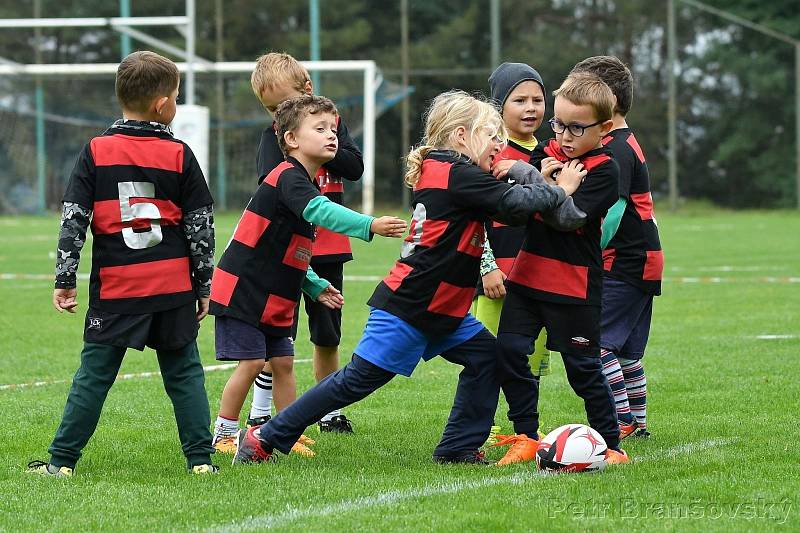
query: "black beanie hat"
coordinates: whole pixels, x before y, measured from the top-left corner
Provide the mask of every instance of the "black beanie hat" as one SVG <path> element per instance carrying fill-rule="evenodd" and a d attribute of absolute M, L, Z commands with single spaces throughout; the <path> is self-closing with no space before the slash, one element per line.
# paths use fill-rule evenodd
<path fill-rule="evenodd" d="M 517 85 L 525 81 L 534 81 L 539 84 L 542 88 L 543 93 L 545 93 L 545 88 L 540 74 L 534 69 L 528 65 L 523 63 L 514 63 L 504 62 L 493 71 L 488 80 L 490 85 L 491 98 L 499 104 L 501 109 L 509 95 Z"/>

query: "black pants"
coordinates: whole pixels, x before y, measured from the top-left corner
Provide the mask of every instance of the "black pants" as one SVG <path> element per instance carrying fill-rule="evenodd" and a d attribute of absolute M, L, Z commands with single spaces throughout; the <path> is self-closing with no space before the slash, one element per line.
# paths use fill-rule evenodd
<path fill-rule="evenodd" d="M 441 440 L 434 452 L 434 456 L 454 456 L 477 451 L 487 439 L 496 409 L 499 393 L 499 384 L 496 377 L 495 338 L 485 329 L 471 339 L 440 355 L 448 361 L 465 367 L 460 375 L 452 409 Z M 378 367 L 355 353 L 349 363 L 314 386 L 288 407 L 279 413 L 260 429 L 260 437 L 265 447 L 287 453 L 306 428 L 334 409 L 342 408 L 364 398 L 391 380 L 396 374 Z"/>
<path fill-rule="evenodd" d="M 108 393 L 118 374 L 126 349 L 102 344 L 85 343 L 81 356 L 81 365 L 75 376 L 68 396 L 61 423 L 49 450 L 52 464 L 74 468 L 84 448 L 97 427 L 103 405 Z M 186 457 L 188 466 L 210 463 L 210 454 L 214 452 L 211 442 L 209 405 L 204 384 L 204 373 L 195 341 L 177 350 L 156 350 L 165 389 L 172 402 L 183 452 Z"/>
<path fill-rule="evenodd" d="M 523 433 L 535 438 L 538 427 L 538 406 L 539 384 L 531 372 L 527 355 L 531 352 L 538 330 L 525 335 L 514 333 L 500 332 L 497 339 L 498 361 L 498 372 L 502 390 L 509 405 L 508 418 L 513 423 L 515 433 Z M 561 352 L 569 382 L 575 393 L 583 399 L 589 425 L 601 434 L 609 447 L 616 448 L 619 444 L 619 430 L 615 404 L 611 390 L 606 378 L 602 372 L 602 365 L 599 357 Z"/>

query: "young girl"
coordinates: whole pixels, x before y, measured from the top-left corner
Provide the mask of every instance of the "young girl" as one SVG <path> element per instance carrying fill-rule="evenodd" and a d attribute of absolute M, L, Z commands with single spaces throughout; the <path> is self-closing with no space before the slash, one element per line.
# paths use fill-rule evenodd
<path fill-rule="evenodd" d="M 499 112 L 492 106 L 461 91 L 450 91 L 435 98 L 426 116 L 426 132 L 422 145 L 409 153 L 406 181 L 413 189 L 414 216 L 398 262 L 378 286 L 368 302 L 372 309 L 363 337 L 355 349 L 351 362 L 315 386 L 266 424 L 238 432 L 238 450 L 233 463 L 272 460 L 274 448 L 287 454 L 305 428 L 324 414 L 362 399 L 399 375 L 410 376 L 420 359 L 428 360 L 438 355 L 463 367 L 448 423 L 433 458 L 440 463 L 485 463 L 478 450 L 487 438 L 497 404 L 499 389 L 495 376 L 495 337 L 468 312 L 479 273 L 479 265 L 485 236 L 484 224 L 491 216 L 521 225 L 536 211 L 554 208 L 578 187 L 579 179 L 552 185 L 513 185 L 497 180 L 489 173 L 493 159 L 501 149 L 505 132 Z"/>

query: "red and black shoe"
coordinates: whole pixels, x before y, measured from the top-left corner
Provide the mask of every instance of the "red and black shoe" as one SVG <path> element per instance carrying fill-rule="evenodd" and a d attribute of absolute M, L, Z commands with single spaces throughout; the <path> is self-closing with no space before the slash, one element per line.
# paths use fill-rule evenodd
<path fill-rule="evenodd" d="M 277 459 L 272 450 L 267 451 L 262 445 L 261 441 L 254 433 L 259 427 L 251 427 L 249 428 L 240 430 L 236 437 L 237 445 L 237 450 L 232 462 L 233 465 L 238 464 L 269 462 L 275 462 Z"/>

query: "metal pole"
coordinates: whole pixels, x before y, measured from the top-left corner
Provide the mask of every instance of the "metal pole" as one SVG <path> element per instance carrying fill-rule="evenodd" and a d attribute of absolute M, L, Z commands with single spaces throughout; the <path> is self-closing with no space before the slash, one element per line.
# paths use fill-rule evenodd
<path fill-rule="evenodd" d="M 37 190 L 38 201 L 37 205 L 39 212 L 43 212 L 46 207 L 46 150 L 45 135 L 44 104 L 45 100 L 44 90 L 41 78 L 37 76 L 35 84 L 35 110 L 36 146 Z M 37 63 L 41 63 L 41 29 L 35 28 L 35 57 Z M 37 18 L 41 16 L 41 0 L 34 0 L 34 17 Z"/>
<path fill-rule="evenodd" d="M 675 71 L 677 66 L 675 8 L 674 0 L 668 0 L 667 4 L 668 10 L 667 16 L 668 36 L 668 59 L 667 63 L 668 67 L 668 167 L 669 201 L 671 210 L 676 211 L 678 207 L 678 197 L 679 199 L 677 176 L 677 129 L 676 124 L 677 120 L 676 75 Z"/>
<path fill-rule="evenodd" d="M 309 0 L 310 20 L 310 61 L 320 61 L 320 13 L 319 0 Z M 319 71 L 312 71 L 311 76 L 315 93 L 319 94 L 321 90 L 319 75 Z"/>
<path fill-rule="evenodd" d="M 195 101 L 195 74 L 194 70 L 195 48 L 195 0 L 186 0 L 186 15 L 188 19 L 186 38 L 186 60 L 187 64 L 186 79 L 186 104 L 190 105 L 194 105 Z"/>
<path fill-rule="evenodd" d="M 497 67 L 500 63 L 501 52 L 500 31 L 500 0 L 490 0 L 490 19 L 491 41 L 491 63 L 490 68 L 493 69 Z"/>
<path fill-rule="evenodd" d="M 220 209 L 227 209 L 226 157 L 225 156 L 225 133 L 224 129 L 225 119 L 225 102 L 223 74 L 220 72 L 216 72 L 217 126 L 217 180 L 218 202 Z M 215 26 L 216 48 L 216 62 L 224 62 L 223 33 L 223 21 L 222 0 L 215 0 Z"/>
<path fill-rule="evenodd" d="M 131 53 L 131 40 L 129 35 L 121 34 L 120 40 L 121 58 L 124 58 Z M 120 17 L 131 17 L 131 11 L 130 0 L 120 0 Z"/>
<path fill-rule="evenodd" d="M 371 62 L 364 71 L 364 110 L 363 143 L 364 170 L 362 196 L 362 211 L 367 214 L 372 214 L 374 210 L 374 183 L 375 141 L 375 64 Z"/>
<path fill-rule="evenodd" d="M 796 148 L 796 182 L 797 208 L 800 209 L 800 42 L 795 44 L 795 126 Z"/>
<path fill-rule="evenodd" d="M 409 36 L 408 13 L 408 0 L 401 0 L 401 56 L 402 84 L 403 90 L 407 90 L 409 83 Z M 401 105 L 401 152 L 404 157 L 411 146 L 410 135 L 410 95 L 406 95 L 402 100 Z M 410 189 L 405 185 L 404 178 L 404 172 L 401 172 L 401 176 L 402 204 L 404 209 L 408 207 L 410 202 Z"/>

